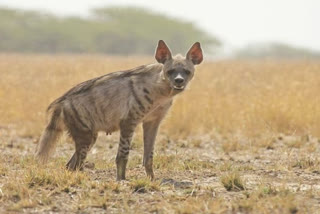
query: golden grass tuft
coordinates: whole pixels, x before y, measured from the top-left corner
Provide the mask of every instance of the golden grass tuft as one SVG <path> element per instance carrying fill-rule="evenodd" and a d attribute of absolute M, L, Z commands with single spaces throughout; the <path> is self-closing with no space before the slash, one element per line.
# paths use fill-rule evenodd
<path fill-rule="evenodd" d="M 319 170 L 320 172 L 320 160 L 317 158 L 306 157 L 302 157 L 302 158 L 297 159 L 293 161 L 292 167 L 296 167 L 300 169 L 306 169 L 315 170 Z"/>
<path fill-rule="evenodd" d="M 61 189 L 65 189 L 63 188 L 68 187 L 78 186 L 80 185 L 88 179 L 87 175 L 81 172 L 74 172 L 63 169 L 30 169 L 27 174 L 26 177 L 26 183 L 27 183 L 29 187 L 40 186 L 57 187 Z"/>
<path fill-rule="evenodd" d="M 263 185 L 258 187 L 255 191 L 251 192 L 246 198 L 239 201 L 235 204 L 233 204 L 233 210 L 238 211 L 244 213 L 288 213 L 293 214 L 298 213 L 305 213 L 307 209 L 307 205 L 297 201 L 297 197 L 289 190 L 283 187 L 277 188 L 273 186 L 269 185 Z"/>
<path fill-rule="evenodd" d="M 138 193 L 145 193 L 151 191 L 159 191 L 160 189 L 160 183 L 158 182 L 154 182 L 147 178 L 142 178 L 144 179 L 135 179 L 130 182 L 130 185 L 133 191 L 133 192 Z"/>
<path fill-rule="evenodd" d="M 227 191 L 240 191 L 245 190 L 245 183 L 237 171 L 232 171 L 224 174 L 221 178 L 221 182 Z"/>

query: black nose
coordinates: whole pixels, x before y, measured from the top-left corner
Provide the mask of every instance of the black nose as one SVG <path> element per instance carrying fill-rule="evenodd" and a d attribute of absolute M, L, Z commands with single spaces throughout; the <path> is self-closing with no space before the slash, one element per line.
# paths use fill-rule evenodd
<path fill-rule="evenodd" d="M 175 78 L 175 83 L 180 84 L 182 84 L 184 81 L 184 79 L 182 78 Z"/>

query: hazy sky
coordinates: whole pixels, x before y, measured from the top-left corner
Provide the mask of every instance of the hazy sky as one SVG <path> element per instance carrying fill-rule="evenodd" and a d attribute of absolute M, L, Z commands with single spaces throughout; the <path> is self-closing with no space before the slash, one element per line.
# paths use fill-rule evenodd
<path fill-rule="evenodd" d="M 0 6 L 28 9 L 36 9 L 49 11 L 61 15 L 87 15 L 90 8 L 113 5 L 138 6 L 149 8 L 155 11 L 171 16 L 185 19 L 191 21 L 210 33 L 217 36 L 231 47 L 242 47 L 248 43 L 259 42 L 277 41 L 318 50 L 320 50 L 320 0 L 198 0 L 194 1 L 182 0 L 161 0 L 157 1 L 145 0 L 78 0 L 0 0 Z"/>

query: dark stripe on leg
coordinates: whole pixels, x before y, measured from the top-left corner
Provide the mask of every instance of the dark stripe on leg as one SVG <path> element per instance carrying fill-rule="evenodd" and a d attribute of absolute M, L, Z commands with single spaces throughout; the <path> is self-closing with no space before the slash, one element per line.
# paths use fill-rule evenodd
<path fill-rule="evenodd" d="M 129 154 L 129 149 L 127 148 L 121 148 L 120 151 L 121 154 L 125 156 L 128 156 Z"/>
<path fill-rule="evenodd" d="M 120 145 L 121 147 L 125 147 L 125 146 L 129 147 L 129 140 L 127 139 L 123 139 L 121 136 L 120 138 Z"/>

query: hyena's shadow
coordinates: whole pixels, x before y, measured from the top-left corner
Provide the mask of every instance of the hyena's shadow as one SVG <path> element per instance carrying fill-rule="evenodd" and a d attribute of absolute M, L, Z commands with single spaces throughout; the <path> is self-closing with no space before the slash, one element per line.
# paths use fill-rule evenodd
<path fill-rule="evenodd" d="M 84 171 L 95 176 L 94 180 L 110 180 L 110 175 L 114 175 L 116 174 L 114 170 L 112 169 L 99 169 L 95 168 L 95 166 L 94 162 L 88 161 L 87 160 L 84 164 Z M 176 189 L 186 189 L 190 188 L 195 185 L 194 184 L 193 182 L 184 180 L 178 180 L 171 178 L 159 178 L 155 179 L 155 181 L 160 183 L 160 186 L 172 186 Z M 129 182 L 135 179 L 133 178 L 128 178 L 127 181 Z"/>
<path fill-rule="evenodd" d="M 187 181 L 181 181 L 175 180 L 171 178 L 164 178 L 162 179 L 161 180 L 160 185 L 172 185 L 174 188 L 185 189 L 189 188 L 193 186 L 193 182 Z"/>

